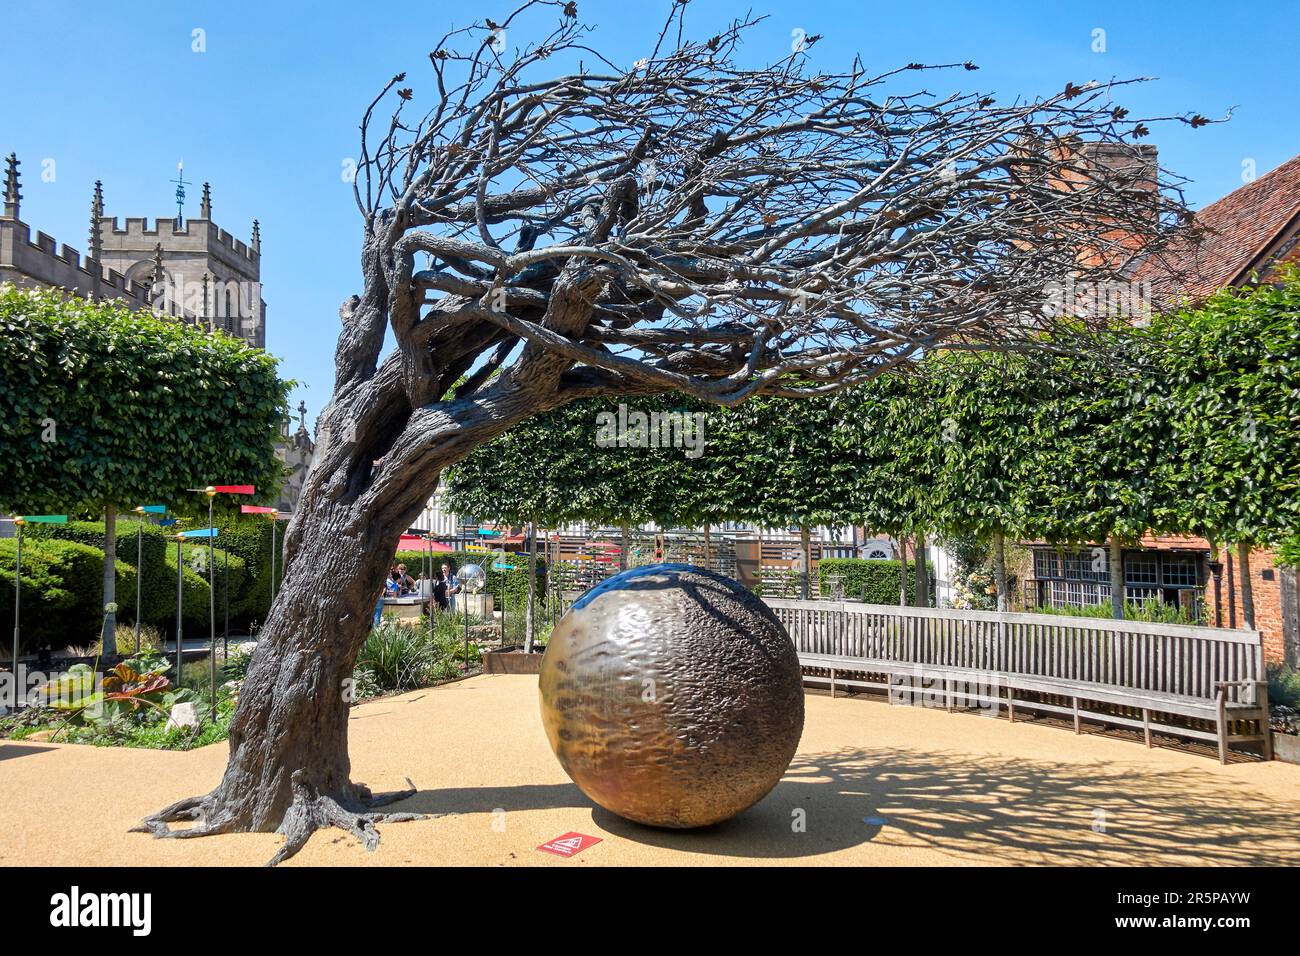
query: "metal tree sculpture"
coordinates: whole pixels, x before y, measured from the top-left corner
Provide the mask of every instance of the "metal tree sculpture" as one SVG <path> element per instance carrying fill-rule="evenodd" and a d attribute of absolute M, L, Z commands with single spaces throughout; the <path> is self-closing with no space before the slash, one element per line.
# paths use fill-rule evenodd
<path fill-rule="evenodd" d="M 390 80 L 363 115 L 355 194 L 362 217 L 362 292 L 342 305 L 333 399 L 322 414 L 315 457 L 286 539 L 286 575 L 240 695 L 226 776 L 212 793 L 167 807 L 141 825 L 158 836 L 187 837 L 240 830 L 279 831 L 287 839 L 273 863 L 298 851 L 316 827 L 341 826 L 374 848 L 376 822 L 413 816 L 373 812 L 377 804 L 414 791 L 377 797 L 349 779 L 347 689 L 397 537 L 420 513 L 445 467 L 528 416 L 585 396 L 682 391 L 724 405 L 758 394 L 821 394 L 900 366 L 945 341 L 1008 348 L 1031 341 L 1044 322 L 1045 289 L 1068 278 L 1080 285 L 1114 279 L 1135 256 L 1151 254 L 1183 212 L 1177 193 L 1135 166 L 1131 139 L 1147 129 L 1110 100 L 1116 84 L 1073 86 L 1042 100 L 1001 104 L 986 95 L 890 92 L 919 63 L 874 76 L 857 63 L 844 73 L 813 72 L 805 50 L 758 69 L 737 63 L 739 40 L 757 21 L 742 19 L 700 42 L 685 39 L 680 2 L 643 60 L 622 69 L 592 50 L 574 4 L 534 0 L 497 25 L 491 21 L 446 35 L 430 55 L 431 75 L 420 88 L 433 107 L 414 118 L 417 95 L 403 73 Z M 539 14 L 549 21 L 542 40 L 508 51 L 505 37 Z"/>

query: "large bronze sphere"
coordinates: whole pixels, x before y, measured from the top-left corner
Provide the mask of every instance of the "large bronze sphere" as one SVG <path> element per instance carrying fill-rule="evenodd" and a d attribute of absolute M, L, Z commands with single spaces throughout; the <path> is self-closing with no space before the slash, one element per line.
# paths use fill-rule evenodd
<path fill-rule="evenodd" d="M 749 591 L 727 577 L 688 565 L 660 564 L 628 570 L 589 590 L 555 626 L 540 667 L 541 716 L 551 745 L 565 771 L 592 801 L 629 820 L 660 827 L 699 827 L 726 820 L 756 803 L 778 783 L 796 750 L 803 729 L 804 705 L 800 667 L 790 638 L 771 610 Z"/>

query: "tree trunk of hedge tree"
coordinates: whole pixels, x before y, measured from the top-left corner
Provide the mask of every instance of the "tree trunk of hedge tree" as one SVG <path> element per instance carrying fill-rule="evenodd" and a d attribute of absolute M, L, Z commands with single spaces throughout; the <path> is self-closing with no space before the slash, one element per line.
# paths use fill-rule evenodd
<path fill-rule="evenodd" d="M 1006 566 L 1006 560 L 1005 539 L 1003 534 L 999 532 L 993 535 L 994 579 L 997 598 L 997 610 L 1004 612 L 1009 609 L 1009 601 Z"/>
<path fill-rule="evenodd" d="M 710 526 L 706 521 L 703 526 L 703 538 L 705 566 L 706 570 L 711 570 L 712 559 L 711 556 L 711 549 Z"/>
<path fill-rule="evenodd" d="M 1112 536 L 1109 541 L 1109 553 L 1108 560 L 1109 578 L 1111 590 L 1111 612 L 1114 619 L 1121 620 L 1125 619 L 1125 607 L 1126 593 L 1122 545 L 1117 537 Z"/>
<path fill-rule="evenodd" d="M 1290 668 L 1300 668 L 1300 592 L 1298 586 L 1300 576 L 1294 568 L 1286 568 L 1279 571 L 1279 584 L 1283 638 L 1283 662 Z"/>
<path fill-rule="evenodd" d="M 914 604 L 918 607 L 930 607 L 930 584 L 927 563 L 927 542 L 924 534 L 917 534 L 915 538 L 916 557 L 915 574 L 915 587 Z"/>
<path fill-rule="evenodd" d="M 1225 540 L 1224 549 L 1224 559 L 1227 581 L 1227 601 L 1229 628 L 1235 629 L 1237 625 L 1236 602 L 1236 589 L 1234 571 L 1234 563 L 1232 554 L 1233 548 L 1232 543 Z"/>
<path fill-rule="evenodd" d="M 106 505 L 104 511 L 104 521 L 105 527 L 104 548 L 103 585 L 101 608 L 103 614 L 102 625 L 102 649 L 101 656 L 106 660 L 111 660 L 117 653 L 115 638 L 116 634 L 116 613 L 107 610 L 108 606 L 116 604 L 116 547 L 117 541 L 116 530 L 117 508 L 112 505 Z M 137 567 L 136 588 L 140 587 L 140 575 Z"/>
<path fill-rule="evenodd" d="M 810 600 L 811 589 L 810 585 L 811 577 L 811 556 L 810 533 L 808 526 L 800 525 L 801 554 L 802 563 L 800 586 L 802 600 Z"/>
<path fill-rule="evenodd" d="M 629 523 L 625 521 L 621 525 L 620 557 L 619 562 L 619 568 L 620 572 L 628 570 L 629 564 L 628 557 L 629 535 Z"/>
<path fill-rule="evenodd" d="M 900 583 L 899 606 L 908 606 L 908 561 L 906 553 L 906 547 L 907 543 L 906 538 L 900 535 L 898 539 L 898 545 L 900 564 Z"/>
<path fill-rule="evenodd" d="M 1255 628 L 1255 617 L 1253 597 L 1253 585 L 1250 568 L 1250 545 L 1239 541 L 1236 546 L 1238 560 L 1243 620 L 1244 627 L 1251 629 Z"/>
<path fill-rule="evenodd" d="M 528 525 L 529 548 L 528 581 L 528 594 L 525 627 L 525 653 L 531 653 L 535 634 L 535 609 L 536 587 L 537 554 L 536 543 L 536 526 L 535 522 L 530 521 Z"/>

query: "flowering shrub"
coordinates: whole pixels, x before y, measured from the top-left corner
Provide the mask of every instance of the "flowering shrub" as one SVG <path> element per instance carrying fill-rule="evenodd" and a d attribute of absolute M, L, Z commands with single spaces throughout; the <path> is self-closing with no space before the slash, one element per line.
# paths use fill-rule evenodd
<path fill-rule="evenodd" d="M 953 583 L 954 596 L 951 603 L 954 608 L 974 610 L 995 610 L 997 605 L 996 588 L 992 573 L 986 568 L 978 567 L 970 570 L 961 572 L 955 576 Z"/>

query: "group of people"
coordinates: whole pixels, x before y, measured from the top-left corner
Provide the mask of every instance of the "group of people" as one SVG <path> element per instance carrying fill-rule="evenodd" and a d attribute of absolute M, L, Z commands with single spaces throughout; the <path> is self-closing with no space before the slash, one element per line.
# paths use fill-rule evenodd
<path fill-rule="evenodd" d="M 428 574 L 422 571 L 417 580 L 409 575 L 405 564 L 394 565 L 385 579 L 375 614 L 376 625 L 381 621 L 384 598 L 417 597 L 424 602 L 426 614 L 434 610 L 454 612 L 456 608 L 455 596 L 461 592 L 460 582 L 448 564 L 443 563 L 431 580 Z"/>

